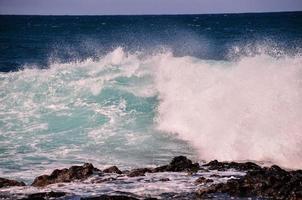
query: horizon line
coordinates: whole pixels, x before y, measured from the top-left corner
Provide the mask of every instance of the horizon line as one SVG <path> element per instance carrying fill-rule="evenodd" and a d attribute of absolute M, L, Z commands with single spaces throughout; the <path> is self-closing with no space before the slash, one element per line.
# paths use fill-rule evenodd
<path fill-rule="evenodd" d="M 143 14 L 125 14 L 127 13 L 121 14 L 28 14 L 30 13 L 22 14 L 13 14 L 3 13 L 5 14 L 0 13 L 0 16 L 166 16 L 185 15 L 215 15 L 234 14 L 260 14 L 279 13 L 287 13 L 302 12 L 302 10 L 290 10 L 288 11 L 261 11 L 241 12 L 225 12 L 201 13 L 173 13 L 163 14 L 157 13 L 151 14 L 153 13 Z"/>

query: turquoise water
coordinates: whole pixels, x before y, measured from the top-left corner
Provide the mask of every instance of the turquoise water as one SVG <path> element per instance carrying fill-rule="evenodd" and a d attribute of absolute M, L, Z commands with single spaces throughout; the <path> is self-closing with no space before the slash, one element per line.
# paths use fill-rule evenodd
<path fill-rule="evenodd" d="M 53 64 L 50 69 L 43 70 L 35 69 L 29 69 L 17 72 L 1 74 L 1 170 L 2 176 L 12 176 L 16 173 L 22 172 L 22 176 L 29 178 L 34 174 L 39 174 L 42 170 L 76 163 L 91 162 L 97 165 L 109 165 L 114 164 L 125 167 L 158 164 L 165 162 L 175 155 L 184 154 L 190 155 L 194 154 L 192 149 L 187 143 L 177 139 L 172 135 L 160 133 L 156 128 L 155 120 L 158 101 L 157 91 L 152 87 L 153 81 L 149 67 L 130 57 L 126 58 L 122 49 L 118 49 L 97 61 L 88 60 L 80 63 Z"/>

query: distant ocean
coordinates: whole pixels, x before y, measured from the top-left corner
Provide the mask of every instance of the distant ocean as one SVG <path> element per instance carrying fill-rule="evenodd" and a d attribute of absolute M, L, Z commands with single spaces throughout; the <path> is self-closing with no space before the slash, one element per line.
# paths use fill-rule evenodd
<path fill-rule="evenodd" d="M 137 16 L 0 16 L 0 177 L 7 177 L 30 182 L 35 176 L 43 174 L 47 170 L 88 162 L 98 166 L 117 165 L 123 168 L 142 166 L 152 166 L 167 163 L 173 156 L 184 155 L 199 161 L 215 159 L 231 161 L 246 160 L 274 163 L 287 168 L 302 168 L 302 16 L 302 12 L 286 13 L 197 15 Z"/>

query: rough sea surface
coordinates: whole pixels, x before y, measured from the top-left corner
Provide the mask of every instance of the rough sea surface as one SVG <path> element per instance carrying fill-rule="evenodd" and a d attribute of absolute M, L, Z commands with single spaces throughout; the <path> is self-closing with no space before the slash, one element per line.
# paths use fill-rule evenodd
<path fill-rule="evenodd" d="M 160 16 L 0 16 L 0 176 L 32 183 L 34 177 L 61 167 L 90 162 L 97 167 L 104 168 L 109 165 L 117 165 L 123 169 L 127 169 L 140 166 L 155 166 L 166 163 L 175 155 L 185 155 L 197 161 L 216 159 L 231 161 L 249 160 L 266 163 L 273 163 L 291 169 L 302 168 L 302 12 L 289 13 L 241 14 Z M 179 175 L 174 177 L 176 185 L 183 177 Z M 74 187 L 66 185 L 66 191 Z"/>

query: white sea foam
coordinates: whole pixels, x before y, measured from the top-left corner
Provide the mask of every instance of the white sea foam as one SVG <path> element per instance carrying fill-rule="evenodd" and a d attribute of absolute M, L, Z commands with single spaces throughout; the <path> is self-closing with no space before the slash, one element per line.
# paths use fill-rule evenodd
<path fill-rule="evenodd" d="M 132 177 L 128 177 L 123 175 L 113 174 L 106 174 L 100 177 L 96 176 L 93 176 L 86 180 L 81 182 L 76 182 L 52 184 L 45 187 L 33 187 L 29 186 L 23 187 L 13 187 L 0 189 L 0 192 L 14 194 L 27 194 L 54 191 L 63 191 L 69 194 L 72 194 L 70 198 L 74 199 L 78 196 L 95 196 L 107 194 L 109 195 L 130 193 L 144 197 L 156 197 L 160 199 L 166 199 L 165 193 L 173 193 L 174 195 L 188 192 L 189 193 L 203 187 L 207 187 L 213 184 L 227 182 L 227 180 L 237 178 L 245 175 L 245 172 L 229 171 L 222 171 L 220 172 L 215 170 L 206 172 L 200 171 L 193 175 L 188 176 L 188 173 L 178 172 L 146 173 L 146 176 Z M 200 177 L 204 177 L 213 181 L 214 182 L 200 185 L 195 184 L 195 181 Z M 161 180 L 166 179 L 166 182 Z M 217 175 L 214 177 L 210 175 Z M 108 181 L 101 181 L 106 179 Z"/>
<path fill-rule="evenodd" d="M 189 57 L 177 58 L 168 55 L 160 59 L 156 72 L 156 82 L 160 97 L 160 104 L 158 108 L 158 128 L 163 131 L 177 133 L 179 137 L 190 142 L 198 151 L 201 159 L 238 160 L 267 160 L 285 167 L 302 168 L 302 139 L 301 135 L 302 125 L 302 61 L 301 57 L 274 58 L 264 55 L 243 58 L 237 62 L 210 62 Z"/>
<path fill-rule="evenodd" d="M 125 166 L 166 163 L 175 154 L 192 154 L 192 149 L 185 143 L 166 133 L 174 133 L 182 140 L 188 141 L 197 151 L 200 159 L 269 161 L 290 168 L 302 168 L 302 139 L 301 135 L 302 125 L 302 57 L 285 57 L 277 59 L 266 55 L 260 55 L 252 57 L 243 57 L 240 61 L 228 62 L 203 60 L 191 57 L 175 57 L 170 52 L 147 56 L 138 54 L 129 54 L 119 48 L 96 61 L 91 59 L 76 63 L 53 63 L 49 69 L 37 69 L 33 68 L 11 73 L 0 73 L 0 145 L 3 150 L 0 161 L 0 176 L 15 177 L 16 170 L 7 170 L 7 165 L 15 165 L 21 169 L 27 182 L 33 170 L 37 169 L 46 170 L 50 164 L 55 165 L 85 162 L 92 162 L 97 165 L 115 164 Z"/>

